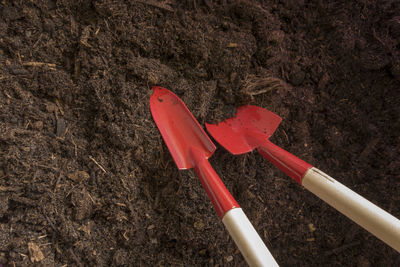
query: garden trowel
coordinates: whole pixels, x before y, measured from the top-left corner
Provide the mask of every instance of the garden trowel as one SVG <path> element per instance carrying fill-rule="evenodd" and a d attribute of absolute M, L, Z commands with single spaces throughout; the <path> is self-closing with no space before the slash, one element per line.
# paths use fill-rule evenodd
<path fill-rule="evenodd" d="M 293 179 L 333 207 L 383 241 L 399 252 L 400 252 L 400 220 L 385 211 L 348 188 L 320 170 L 300 159 L 269 141 L 269 137 L 274 133 L 281 121 L 281 117 L 263 108 L 248 105 L 248 106 L 238 107 L 236 116 L 218 124 L 206 124 L 208 132 L 225 148 L 230 152 L 235 155 L 249 152 L 255 149 L 264 157 L 284 172 Z"/>
<path fill-rule="evenodd" d="M 208 159 L 214 152 L 216 148 L 202 128 L 182 101 L 175 94 L 164 88 L 156 86 L 150 99 L 150 107 L 153 118 L 176 164 L 179 169 L 194 169 L 215 208 L 217 213 L 240 250 L 247 262 L 251 266 L 278 266 L 275 260 L 238 204 L 224 185 L 219 177 L 210 164 Z"/>

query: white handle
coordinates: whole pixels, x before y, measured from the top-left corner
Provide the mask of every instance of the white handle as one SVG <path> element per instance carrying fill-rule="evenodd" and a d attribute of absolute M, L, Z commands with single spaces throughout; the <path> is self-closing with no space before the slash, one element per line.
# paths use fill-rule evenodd
<path fill-rule="evenodd" d="M 248 219 L 244 213 L 241 208 L 235 208 L 230 210 L 226 213 L 222 219 L 222 221 L 244 257 L 249 266 L 278 266 L 275 260 Z"/>
<path fill-rule="evenodd" d="M 359 195 L 321 171 L 315 168 L 312 168 L 307 171 L 302 180 L 302 185 L 330 205 L 373 234 L 399 252 L 400 252 L 400 220 L 385 211 Z"/>

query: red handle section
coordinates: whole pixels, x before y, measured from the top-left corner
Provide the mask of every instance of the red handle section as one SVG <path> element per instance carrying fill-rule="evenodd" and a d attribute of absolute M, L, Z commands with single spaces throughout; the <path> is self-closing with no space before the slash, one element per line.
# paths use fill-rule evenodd
<path fill-rule="evenodd" d="M 312 166 L 308 163 L 302 160 L 285 150 L 279 147 L 268 140 L 265 140 L 262 145 L 258 147 L 258 151 L 261 155 L 272 163 L 284 172 L 293 179 L 300 184 L 302 184 L 302 179 L 305 174 Z"/>
<path fill-rule="evenodd" d="M 194 161 L 195 165 L 194 169 L 200 180 L 208 196 L 212 202 L 220 219 L 222 219 L 226 212 L 234 208 L 239 208 L 239 205 L 227 189 L 219 177 L 206 158 L 199 156 L 196 152 L 191 155 L 195 157 Z"/>

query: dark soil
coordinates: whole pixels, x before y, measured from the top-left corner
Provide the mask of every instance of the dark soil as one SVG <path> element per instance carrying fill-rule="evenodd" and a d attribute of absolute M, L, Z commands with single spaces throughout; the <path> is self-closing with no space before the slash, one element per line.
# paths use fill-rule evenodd
<path fill-rule="evenodd" d="M 164 86 L 179 95 L 202 125 L 228 117 L 240 104 L 249 103 L 267 108 L 282 116 L 283 121 L 272 139 L 275 143 L 316 166 L 394 215 L 400 218 L 400 6 L 398 1 L 244 1 L 220 0 L 152 1 L 76 0 L 10 1 L 2 0 L 0 7 L 0 264 L 15 266 L 35 265 L 40 266 L 244 266 L 244 260 L 218 218 L 193 171 L 178 171 L 152 119 L 148 104 L 152 85 Z M 240 156 L 233 156 L 219 146 L 211 162 L 282 266 L 400 266 L 399 254 L 291 180 L 255 152 Z"/>

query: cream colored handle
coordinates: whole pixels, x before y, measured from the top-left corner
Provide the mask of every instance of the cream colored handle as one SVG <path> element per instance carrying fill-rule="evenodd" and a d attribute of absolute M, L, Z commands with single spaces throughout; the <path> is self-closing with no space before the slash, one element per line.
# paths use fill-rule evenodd
<path fill-rule="evenodd" d="M 315 168 L 312 168 L 307 171 L 302 180 L 302 185 L 330 205 L 342 213 L 399 252 L 400 252 L 400 220 L 390 214 L 359 195 L 321 171 Z"/>
<path fill-rule="evenodd" d="M 235 208 L 230 210 L 226 213 L 222 219 L 222 221 L 244 257 L 249 266 L 278 266 L 275 260 L 250 222 L 247 217 L 244 213 L 241 208 Z"/>

